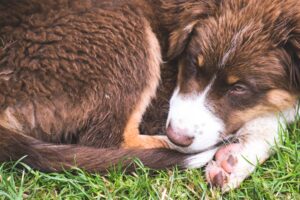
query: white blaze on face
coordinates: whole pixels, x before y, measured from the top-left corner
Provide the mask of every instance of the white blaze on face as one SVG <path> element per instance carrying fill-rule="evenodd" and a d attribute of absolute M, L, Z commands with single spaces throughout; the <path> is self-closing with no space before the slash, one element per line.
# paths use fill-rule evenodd
<path fill-rule="evenodd" d="M 214 145 L 220 141 L 220 135 L 224 129 L 224 125 L 221 119 L 214 115 L 209 106 L 209 102 L 207 102 L 207 95 L 211 87 L 212 83 L 207 86 L 207 87 L 202 93 L 198 94 L 187 94 L 187 95 L 179 93 L 179 88 L 176 88 L 171 99 L 170 104 L 169 116 L 168 117 L 167 126 L 171 125 L 175 133 L 182 134 L 194 138 L 193 142 L 190 146 L 186 147 L 176 147 L 174 148 L 182 152 L 189 153 L 198 152 Z"/>

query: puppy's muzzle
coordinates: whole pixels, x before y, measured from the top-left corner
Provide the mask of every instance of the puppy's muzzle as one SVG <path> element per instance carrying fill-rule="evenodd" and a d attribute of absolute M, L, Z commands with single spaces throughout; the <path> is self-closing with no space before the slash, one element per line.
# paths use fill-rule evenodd
<path fill-rule="evenodd" d="M 172 124 L 170 123 L 167 128 L 167 136 L 171 142 L 175 144 L 176 145 L 183 147 L 187 147 L 191 145 L 193 143 L 194 137 L 191 137 L 185 134 L 186 131 L 182 130 L 176 129 L 176 132 L 172 126 Z"/>

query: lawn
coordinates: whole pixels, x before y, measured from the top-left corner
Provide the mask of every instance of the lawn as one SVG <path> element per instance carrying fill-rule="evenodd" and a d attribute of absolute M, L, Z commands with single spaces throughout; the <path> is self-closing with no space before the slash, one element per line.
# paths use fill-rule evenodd
<path fill-rule="evenodd" d="M 116 169 L 109 172 L 107 176 L 103 176 L 96 174 L 89 174 L 79 169 L 75 169 L 71 172 L 45 174 L 31 169 L 28 166 L 20 167 L 24 164 L 18 163 L 7 163 L 0 165 L 0 199 L 9 199 L 13 200 L 22 199 L 286 199 L 300 199 L 300 122 L 290 126 L 288 131 L 281 131 L 286 138 L 284 142 L 276 146 L 274 156 L 261 166 L 242 184 L 240 188 L 224 195 L 217 191 L 212 191 L 206 184 L 203 174 L 203 169 L 189 170 L 181 171 L 175 168 L 171 170 L 153 171 L 146 168 L 141 165 L 135 173 L 130 174 L 126 174 L 121 171 Z"/>

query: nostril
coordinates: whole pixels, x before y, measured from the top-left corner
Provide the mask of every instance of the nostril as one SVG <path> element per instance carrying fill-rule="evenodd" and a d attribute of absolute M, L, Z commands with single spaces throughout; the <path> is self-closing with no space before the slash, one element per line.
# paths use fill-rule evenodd
<path fill-rule="evenodd" d="M 175 131 L 171 125 L 170 123 L 169 126 L 167 128 L 167 136 L 170 140 L 173 143 L 177 145 L 182 147 L 186 147 L 192 144 L 194 139 L 194 137 L 186 136 L 183 130 L 178 131 L 178 130 Z"/>

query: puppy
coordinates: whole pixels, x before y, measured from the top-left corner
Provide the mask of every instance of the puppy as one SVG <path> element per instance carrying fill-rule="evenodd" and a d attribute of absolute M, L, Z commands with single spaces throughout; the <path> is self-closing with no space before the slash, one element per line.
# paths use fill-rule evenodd
<path fill-rule="evenodd" d="M 221 187 L 223 191 L 239 186 L 244 179 L 249 176 L 257 164 L 265 161 L 271 155 L 271 147 L 279 140 L 278 130 L 286 122 L 293 122 L 298 112 L 297 106 L 300 93 L 300 2 L 296 0 L 227 0 L 221 1 L 211 0 L 205 1 L 193 0 L 191 1 L 178 1 L 177 6 L 170 7 L 168 13 L 174 13 L 177 17 L 178 23 L 169 25 L 171 34 L 168 56 L 175 61 L 179 67 L 177 86 L 171 99 L 167 127 L 167 135 L 174 144 L 182 146 L 178 150 L 185 152 L 198 152 L 234 137 L 236 142 L 221 148 L 215 156 L 215 161 L 210 162 L 206 168 L 207 179 L 210 184 Z"/>
<path fill-rule="evenodd" d="M 140 135 L 138 128 L 144 112 L 155 94 L 160 79 L 161 49 L 164 43 L 161 39 L 165 37 L 161 29 L 159 12 L 161 5 L 161 1 L 147 1 L 135 0 L 125 1 L 113 0 L 105 1 L 95 0 L 77 1 L 59 0 L 55 1 L 41 0 L 0 0 L 0 34 L 2 45 L 0 53 L 0 162 L 19 159 L 26 156 L 22 161 L 35 168 L 44 171 L 58 171 L 75 166 L 91 171 L 104 172 L 110 166 L 122 161 L 123 167 L 129 167 L 131 163 L 130 158 L 137 157 L 147 166 L 157 169 L 170 167 L 176 165 L 187 167 L 192 156 L 169 150 L 169 142 L 166 136 L 156 136 Z M 211 151 L 203 154 L 199 154 L 193 165 L 201 166 L 211 159 L 215 152 Z"/>

